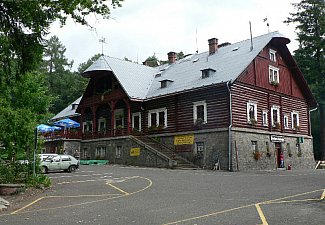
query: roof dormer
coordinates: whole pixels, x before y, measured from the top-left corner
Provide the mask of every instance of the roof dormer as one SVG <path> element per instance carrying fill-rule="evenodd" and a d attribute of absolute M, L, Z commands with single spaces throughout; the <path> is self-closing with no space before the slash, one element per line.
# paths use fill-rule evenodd
<path fill-rule="evenodd" d="M 164 80 L 159 81 L 161 84 L 161 88 L 165 88 L 169 86 L 173 81 L 171 80 L 166 79 Z"/>
<path fill-rule="evenodd" d="M 202 79 L 207 78 L 213 75 L 213 74 L 217 71 L 211 68 L 207 68 L 207 69 L 200 70 L 202 71 Z"/>

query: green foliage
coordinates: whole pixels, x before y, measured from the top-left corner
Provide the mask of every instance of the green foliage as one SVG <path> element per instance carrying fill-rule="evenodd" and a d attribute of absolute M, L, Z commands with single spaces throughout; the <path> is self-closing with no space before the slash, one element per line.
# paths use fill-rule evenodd
<path fill-rule="evenodd" d="M 290 17 L 284 22 L 288 23 L 292 23 L 296 24 L 297 36 L 298 34 L 299 48 L 294 53 L 294 57 L 298 65 L 305 77 L 313 94 L 314 94 L 319 104 L 319 109 L 316 113 L 312 113 L 312 133 L 314 137 L 314 142 L 315 158 L 325 158 L 325 117 L 324 113 L 325 97 L 325 58 L 324 54 L 325 38 L 325 2 L 321 0 L 303 0 L 299 3 L 293 4 L 296 10 L 294 13 L 290 13 Z"/>
<path fill-rule="evenodd" d="M 99 54 L 96 54 L 89 59 L 88 58 L 87 62 L 81 63 L 78 68 L 77 70 L 80 74 L 82 73 L 89 67 L 100 57 L 101 57 L 101 54 L 97 53 Z"/>

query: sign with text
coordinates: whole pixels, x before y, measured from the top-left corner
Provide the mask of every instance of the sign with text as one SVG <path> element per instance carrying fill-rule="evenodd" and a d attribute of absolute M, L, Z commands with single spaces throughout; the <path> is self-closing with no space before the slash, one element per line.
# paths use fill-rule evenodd
<path fill-rule="evenodd" d="M 284 137 L 279 135 L 271 135 L 270 140 L 271 138 L 271 142 L 279 142 L 283 143 L 284 141 Z"/>
<path fill-rule="evenodd" d="M 130 156 L 139 156 L 140 154 L 140 148 L 131 148 L 130 151 Z"/>
<path fill-rule="evenodd" d="M 188 135 L 182 135 L 174 136 L 174 145 L 190 145 L 194 144 L 194 134 L 190 134 Z"/>

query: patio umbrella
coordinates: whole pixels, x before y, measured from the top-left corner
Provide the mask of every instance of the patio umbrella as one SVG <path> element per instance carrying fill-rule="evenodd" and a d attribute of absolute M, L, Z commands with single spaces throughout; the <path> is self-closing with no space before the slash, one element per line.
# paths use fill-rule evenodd
<path fill-rule="evenodd" d="M 60 127 L 45 125 L 46 124 L 41 124 L 37 126 L 37 131 L 43 133 L 48 132 L 52 132 L 56 130 L 61 130 L 61 129 Z"/>
<path fill-rule="evenodd" d="M 61 126 L 67 128 L 75 128 L 80 127 L 80 124 L 77 122 L 68 118 L 66 119 L 64 119 L 54 122 L 54 125 L 59 126 Z"/>

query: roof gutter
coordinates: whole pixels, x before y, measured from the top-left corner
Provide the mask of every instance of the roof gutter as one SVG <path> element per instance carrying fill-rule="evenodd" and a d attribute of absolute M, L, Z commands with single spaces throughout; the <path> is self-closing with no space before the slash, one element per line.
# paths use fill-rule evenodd
<path fill-rule="evenodd" d="M 232 149 L 231 142 L 232 138 L 231 134 L 232 124 L 232 96 L 229 84 L 232 82 L 230 81 L 227 82 L 227 86 L 229 93 L 229 118 L 230 122 L 228 128 L 228 170 L 231 171 L 232 171 Z"/>

